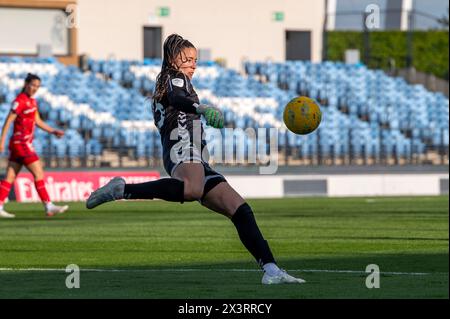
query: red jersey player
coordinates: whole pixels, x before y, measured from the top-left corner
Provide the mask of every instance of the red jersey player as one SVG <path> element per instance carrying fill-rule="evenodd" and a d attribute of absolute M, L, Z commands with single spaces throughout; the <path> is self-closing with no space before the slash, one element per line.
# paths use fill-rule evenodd
<path fill-rule="evenodd" d="M 10 154 L 8 164 L 6 171 L 6 178 L 0 182 L 0 217 L 11 218 L 16 216 L 7 212 L 3 208 L 4 202 L 8 195 L 13 182 L 24 165 L 32 174 L 35 180 L 35 186 L 40 198 L 45 206 L 46 215 L 50 217 L 66 211 L 69 206 L 57 206 L 52 203 L 47 192 L 44 181 L 44 172 L 39 158 L 32 145 L 34 134 L 35 125 L 51 134 L 53 134 L 59 138 L 64 135 L 64 131 L 54 129 L 48 125 L 40 118 L 36 101 L 33 97 L 39 88 L 41 81 L 39 77 L 32 74 L 28 74 L 22 91 L 16 98 L 13 103 L 11 110 L 6 119 L 1 133 L 0 144 L 0 152 L 4 152 L 4 146 L 7 132 L 12 122 L 14 125 L 14 130 L 9 143 L 9 148 Z"/>

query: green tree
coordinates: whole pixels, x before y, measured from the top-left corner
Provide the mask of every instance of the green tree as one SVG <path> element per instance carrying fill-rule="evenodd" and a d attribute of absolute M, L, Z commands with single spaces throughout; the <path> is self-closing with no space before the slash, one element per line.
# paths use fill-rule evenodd
<path fill-rule="evenodd" d="M 449 8 L 447 8 L 447 15 L 442 17 L 438 19 L 438 23 L 444 28 L 449 29 Z"/>

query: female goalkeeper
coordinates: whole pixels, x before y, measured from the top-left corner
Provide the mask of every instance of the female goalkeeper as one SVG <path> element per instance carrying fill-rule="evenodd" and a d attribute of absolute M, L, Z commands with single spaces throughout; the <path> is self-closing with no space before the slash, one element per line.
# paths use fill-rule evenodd
<path fill-rule="evenodd" d="M 219 129 L 223 127 L 223 115 L 219 110 L 211 106 L 200 104 L 199 99 L 191 83 L 196 68 L 197 52 L 192 43 L 176 34 L 172 34 L 165 40 L 163 48 L 164 52 L 161 72 L 158 76 L 152 106 L 155 123 L 159 130 L 163 149 L 164 168 L 171 177 L 140 184 L 127 184 L 123 178 L 117 177 L 91 194 L 87 201 L 86 207 L 91 209 L 105 202 L 123 199 L 161 199 L 172 202 L 199 201 L 202 205 L 231 219 L 243 244 L 253 256 L 264 271 L 262 284 L 303 283 L 302 279 L 294 278 L 278 267 L 267 242 L 262 235 L 257 225 L 251 208 L 239 194 L 231 187 L 223 176 L 211 168 L 207 162 L 208 154 L 200 117 L 204 116 L 208 125 Z"/>

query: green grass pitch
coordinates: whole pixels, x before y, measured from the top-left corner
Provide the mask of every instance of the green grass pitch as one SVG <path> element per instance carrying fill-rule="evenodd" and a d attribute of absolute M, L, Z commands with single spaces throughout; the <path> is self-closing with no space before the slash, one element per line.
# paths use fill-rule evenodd
<path fill-rule="evenodd" d="M 448 196 L 437 197 L 389 198 L 302 198 L 249 200 L 261 229 L 281 267 L 306 280 L 306 284 L 267 286 L 260 285 L 262 273 L 239 240 L 234 226 L 227 218 L 207 210 L 196 203 L 175 204 L 161 201 L 123 202 L 109 203 L 90 211 L 85 209 L 83 203 L 71 203 L 69 213 L 49 219 L 45 218 L 40 204 L 7 203 L 6 209 L 17 216 L 15 220 L 0 219 L 0 298 L 290 298 L 448 298 L 448 277 L 449 225 Z M 65 283 L 67 274 L 64 270 L 68 264 L 77 264 L 81 269 L 79 289 L 67 289 Z M 370 264 L 378 265 L 381 272 L 379 289 L 368 289 L 365 284 L 367 275 L 366 266 Z"/>

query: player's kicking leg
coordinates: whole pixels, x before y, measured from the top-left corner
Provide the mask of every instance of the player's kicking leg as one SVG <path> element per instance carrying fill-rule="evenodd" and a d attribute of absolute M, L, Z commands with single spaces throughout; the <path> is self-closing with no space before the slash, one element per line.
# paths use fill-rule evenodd
<path fill-rule="evenodd" d="M 102 187 L 91 193 L 86 203 L 87 209 L 92 209 L 102 204 L 117 200 L 126 199 L 130 200 L 137 199 L 160 199 L 172 202 L 181 202 L 185 201 L 184 192 L 184 182 L 174 178 L 165 178 L 150 182 L 135 184 L 126 184 L 125 180 L 121 177 L 115 177 Z"/>
<path fill-rule="evenodd" d="M 163 178 L 158 180 L 136 184 L 126 184 L 125 180 L 121 177 L 115 177 L 102 187 L 91 193 L 86 203 L 86 207 L 90 209 L 94 208 L 104 203 L 122 199 L 130 200 L 137 199 L 160 199 L 171 202 L 176 202 L 181 203 L 185 201 L 191 201 L 198 200 L 202 193 L 203 187 L 204 174 L 203 165 L 200 163 L 182 163 L 176 168 L 174 176 L 177 178 Z"/>
<path fill-rule="evenodd" d="M 262 279 L 262 284 L 304 283 L 305 280 L 291 276 L 284 270 L 279 268 L 275 261 L 267 241 L 265 240 L 258 227 L 251 208 L 239 194 L 226 182 L 221 182 L 207 193 L 201 203 L 208 208 L 229 217 L 235 226 L 242 243 L 253 256 L 264 271 Z"/>
<path fill-rule="evenodd" d="M 108 182 L 108 183 L 91 193 L 86 203 L 86 208 L 91 209 L 97 207 L 97 206 L 111 201 L 120 200 L 124 198 L 124 189 L 126 184 L 125 180 L 121 177 L 115 177 Z"/>

